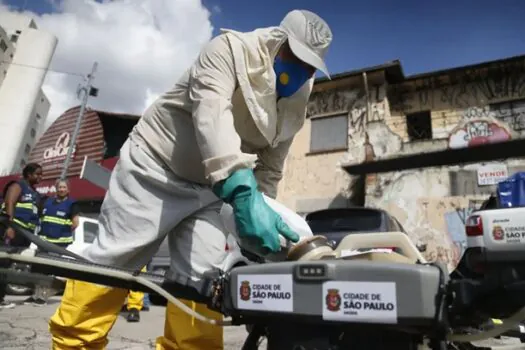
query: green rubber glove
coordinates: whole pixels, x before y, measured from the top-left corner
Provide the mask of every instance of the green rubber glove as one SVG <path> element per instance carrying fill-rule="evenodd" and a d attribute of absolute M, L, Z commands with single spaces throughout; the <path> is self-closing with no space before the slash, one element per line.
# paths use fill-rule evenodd
<path fill-rule="evenodd" d="M 234 216 L 239 236 L 246 241 L 262 248 L 263 254 L 267 254 L 267 251 L 274 252 L 278 252 L 280 248 L 279 234 L 293 242 L 299 241 L 299 235 L 291 230 L 290 228 L 274 210 L 267 205 L 261 193 L 257 188 L 257 183 L 252 169 L 242 169 L 236 171 L 227 179 L 216 184 L 213 188 L 213 192 L 225 202 L 231 204 L 233 208 Z"/>

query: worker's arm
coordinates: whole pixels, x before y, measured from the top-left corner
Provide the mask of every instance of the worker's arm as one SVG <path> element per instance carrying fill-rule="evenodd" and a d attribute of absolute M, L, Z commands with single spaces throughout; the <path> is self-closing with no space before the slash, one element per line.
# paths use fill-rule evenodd
<path fill-rule="evenodd" d="M 15 208 L 21 194 L 22 189 L 20 185 L 18 183 L 14 183 L 9 186 L 9 187 L 7 191 L 5 201 L 4 199 L 6 213 L 9 217 L 12 220 L 14 216 Z"/>
<path fill-rule="evenodd" d="M 77 203 L 73 203 L 71 208 L 72 226 L 72 233 L 78 227 L 79 223 L 79 212 L 80 214 L 79 208 Z"/>
<path fill-rule="evenodd" d="M 189 94 L 193 107 L 192 113 L 197 142 L 202 156 L 206 177 L 214 184 L 229 177 L 234 171 L 245 168 L 254 168 L 257 156 L 241 152 L 241 139 L 235 130 L 231 100 L 237 84 L 233 56 L 228 40 L 225 35 L 219 35 L 207 44 L 190 70 L 189 88 Z"/>
<path fill-rule="evenodd" d="M 279 143 L 276 148 L 267 147 L 258 152 L 258 158 L 254 172 L 258 184 L 259 190 L 268 196 L 275 199 L 277 195 L 277 191 L 278 185 L 283 176 L 283 167 L 291 145 L 294 138 Z"/>

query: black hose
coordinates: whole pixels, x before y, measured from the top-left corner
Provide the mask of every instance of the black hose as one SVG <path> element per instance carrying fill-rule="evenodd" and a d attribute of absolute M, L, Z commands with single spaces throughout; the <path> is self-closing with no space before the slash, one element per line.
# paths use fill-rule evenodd
<path fill-rule="evenodd" d="M 146 272 L 137 272 L 126 269 L 107 266 L 94 263 L 68 250 L 46 241 L 36 235 L 18 224 L 10 221 L 6 215 L 0 214 L 0 225 L 4 225 L 12 227 L 16 232 L 16 234 L 21 234 L 38 247 L 39 251 L 36 256 L 44 258 L 48 260 L 54 260 L 68 262 L 73 262 L 77 264 L 114 270 L 128 273 L 138 275 L 147 279 L 158 285 L 176 297 L 191 300 L 202 303 L 208 303 L 210 299 L 209 295 L 203 293 L 192 287 L 175 282 L 176 281 L 167 280 L 162 276 L 153 274 Z M 35 273 L 39 273 L 53 275 L 116 287 L 129 289 L 146 292 L 154 292 L 137 283 L 130 284 L 129 282 L 98 274 L 91 274 L 87 272 L 74 271 L 56 266 L 32 263 L 32 269 Z M 10 247 L 2 247 L 0 251 L 10 251 Z M 52 253 L 59 256 L 51 256 L 46 253 Z M 66 256 L 74 259 L 74 261 L 64 257 Z M 212 279 L 207 281 L 211 286 Z"/>
<path fill-rule="evenodd" d="M 9 221 L 9 217 L 4 214 L 0 214 L 0 225 L 4 225 L 13 228 L 16 232 L 16 234 L 20 234 L 28 240 L 33 243 L 41 250 L 47 252 L 70 257 L 80 261 L 89 262 L 88 260 L 66 249 L 44 240 L 32 232 L 23 227 L 15 222 Z"/>

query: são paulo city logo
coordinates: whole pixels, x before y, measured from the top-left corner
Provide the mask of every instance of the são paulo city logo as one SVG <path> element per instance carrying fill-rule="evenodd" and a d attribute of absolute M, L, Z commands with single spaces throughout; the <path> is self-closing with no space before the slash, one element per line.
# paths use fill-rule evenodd
<path fill-rule="evenodd" d="M 493 228 L 493 229 L 492 233 L 495 240 L 503 240 L 504 238 L 505 233 L 503 228 L 501 226 L 497 225 L 496 224 Z"/>
<path fill-rule="evenodd" d="M 328 289 L 326 297 L 325 296 L 325 301 L 327 310 L 335 312 L 340 310 L 341 302 L 341 297 L 338 289 Z"/>
<path fill-rule="evenodd" d="M 248 281 L 242 281 L 239 290 L 241 300 L 245 301 L 249 301 L 250 299 L 251 291 L 250 282 Z"/>

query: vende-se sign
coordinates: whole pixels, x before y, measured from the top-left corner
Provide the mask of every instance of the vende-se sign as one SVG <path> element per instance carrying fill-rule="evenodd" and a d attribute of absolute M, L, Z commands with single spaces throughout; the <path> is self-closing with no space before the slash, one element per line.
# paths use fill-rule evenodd
<path fill-rule="evenodd" d="M 499 164 L 490 164 L 484 165 L 479 167 L 477 173 L 478 181 L 478 185 L 482 186 L 489 185 L 494 185 L 504 180 L 508 177 L 508 170 L 506 164 Z"/>
<path fill-rule="evenodd" d="M 44 163 L 46 162 L 55 161 L 61 159 L 65 159 L 70 146 L 71 138 L 69 132 L 63 132 L 58 138 L 55 144 L 55 146 L 45 149 L 43 155 Z M 72 158 L 74 158 L 76 147 L 73 147 Z"/>

